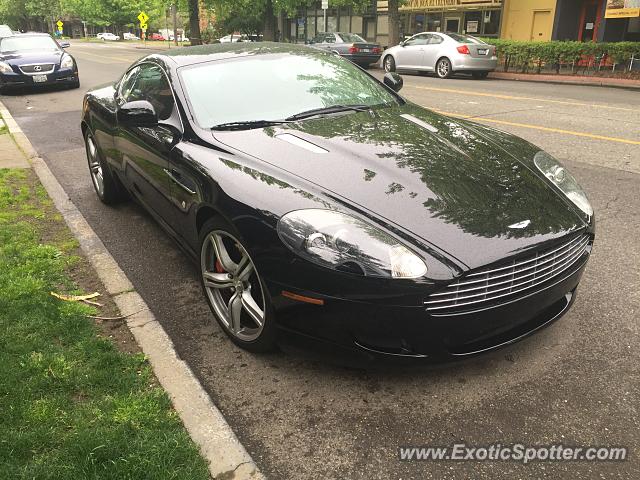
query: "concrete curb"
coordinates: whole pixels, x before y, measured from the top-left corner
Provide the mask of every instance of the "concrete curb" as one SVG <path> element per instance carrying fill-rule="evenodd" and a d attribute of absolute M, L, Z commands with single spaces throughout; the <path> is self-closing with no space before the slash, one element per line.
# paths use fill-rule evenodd
<path fill-rule="evenodd" d="M 131 315 L 127 320 L 128 327 L 144 353 L 148 358 L 157 378 L 170 397 L 174 407 L 191 437 L 200 448 L 200 452 L 209 464 L 209 471 L 214 479 L 242 479 L 263 480 L 263 476 L 220 412 L 213 403 L 186 363 L 178 357 L 171 340 L 140 295 L 134 289 L 132 284 L 78 209 L 71 201 L 42 158 L 38 154 L 4 105 L 0 101 L 0 112 L 10 132 L 29 160 L 38 177 L 72 232 L 78 240 L 83 251 L 123 315 Z"/>

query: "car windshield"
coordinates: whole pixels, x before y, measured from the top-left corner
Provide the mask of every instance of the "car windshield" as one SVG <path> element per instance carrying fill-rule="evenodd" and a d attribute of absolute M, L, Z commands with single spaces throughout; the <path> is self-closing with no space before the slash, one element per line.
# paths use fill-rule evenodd
<path fill-rule="evenodd" d="M 27 51 L 34 50 L 56 50 L 59 48 L 56 42 L 50 37 L 43 36 L 33 37 L 19 35 L 4 38 L 0 44 L 0 51 L 5 52 Z"/>
<path fill-rule="evenodd" d="M 355 105 L 373 107 L 397 103 L 397 98 L 366 73 L 348 61 L 334 55 L 310 54 L 269 54 L 240 58 L 228 61 L 216 61 L 183 68 L 180 73 L 187 96 L 197 123 L 204 128 L 234 122 L 268 121 L 284 119 L 297 114 L 327 107 Z"/>
<path fill-rule="evenodd" d="M 447 35 L 456 41 L 460 43 L 473 44 L 480 44 L 485 43 L 474 37 L 466 35 L 462 35 L 453 33 L 448 33 Z"/>
<path fill-rule="evenodd" d="M 363 38 L 356 34 L 348 33 L 338 33 L 338 36 L 341 38 L 343 42 L 348 43 L 366 43 L 366 42 Z"/>

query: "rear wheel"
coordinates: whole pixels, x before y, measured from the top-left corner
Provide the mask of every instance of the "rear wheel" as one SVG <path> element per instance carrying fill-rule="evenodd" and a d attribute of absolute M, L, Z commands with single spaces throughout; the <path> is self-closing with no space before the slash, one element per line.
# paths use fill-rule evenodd
<path fill-rule="evenodd" d="M 453 73 L 451 61 L 448 58 L 444 57 L 439 59 L 436 65 L 436 73 L 440 79 L 441 78 L 445 79 L 451 77 Z"/>
<path fill-rule="evenodd" d="M 383 64 L 384 70 L 387 72 L 394 72 L 396 71 L 396 67 L 394 58 L 390 55 L 387 55 L 384 59 Z"/>
<path fill-rule="evenodd" d="M 205 223 L 200 236 L 201 254 L 200 268 L 203 288 L 210 307 L 219 324 L 234 343 L 244 349 L 255 352 L 262 352 L 272 350 L 276 347 L 276 335 L 269 295 L 251 257 L 234 229 L 218 218 L 212 218 Z"/>
<path fill-rule="evenodd" d="M 488 77 L 488 73 L 490 72 L 473 72 L 472 75 L 473 78 L 478 80 L 485 79 Z"/>
<path fill-rule="evenodd" d="M 102 202 L 109 205 L 117 203 L 125 199 L 126 194 L 103 160 L 96 143 L 95 138 L 88 128 L 84 134 L 86 153 L 92 182 L 97 195 Z"/>

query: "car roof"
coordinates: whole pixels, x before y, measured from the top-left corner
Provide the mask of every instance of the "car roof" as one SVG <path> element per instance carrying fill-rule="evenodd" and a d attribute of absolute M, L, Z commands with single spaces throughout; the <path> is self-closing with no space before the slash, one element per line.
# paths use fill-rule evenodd
<path fill-rule="evenodd" d="M 222 43 L 206 45 L 185 47 L 171 50 L 160 54 L 155 54 L 146 58 L 156 58 L 169 59 L 179 67 L 191 65 L 204 62 L 262 55 L 285 54 L 324 57 L 332 54 L 304 45 L 289 44 L 270 42 L 253 42 L 239 43 Z"/>

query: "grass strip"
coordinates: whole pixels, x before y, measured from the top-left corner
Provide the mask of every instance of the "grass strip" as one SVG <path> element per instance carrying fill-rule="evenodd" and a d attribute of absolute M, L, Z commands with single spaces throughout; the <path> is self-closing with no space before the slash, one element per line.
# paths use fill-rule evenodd
<path fill-rule="evenodd" d="M 143 354 L 129 354 L 119 351 L 110 339 L 101 336 L 96 324 L 85 315 L 97 313 L 95 309 L 77 302 L 65 302 L 51 296 L 49 292 L 81 293 L 68 277 L 68 270 L 81 259 L 75 255 L 77 245 L 31 170 L 0 169 L 0 432 L 0 478 L 7 479 L 205 479 L 209 478 L 207 466 L 173 409 L 165 392 L 159 387 Z"/>

